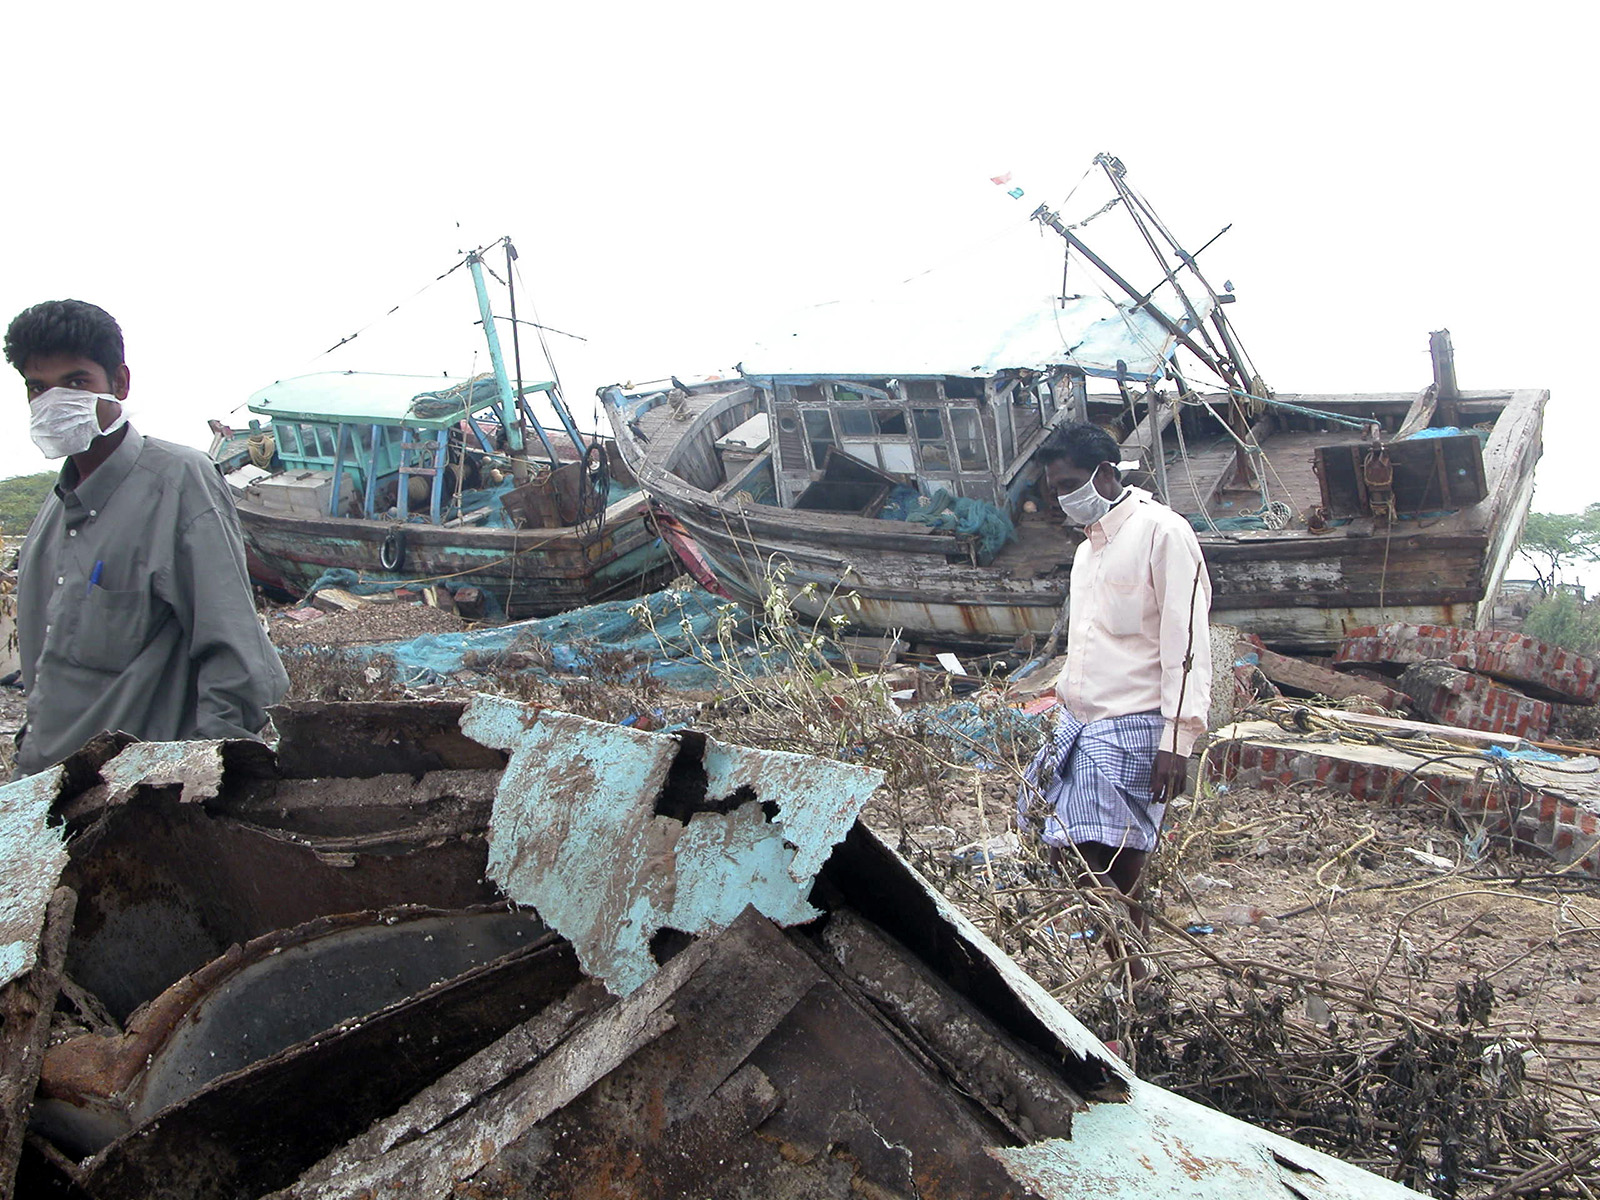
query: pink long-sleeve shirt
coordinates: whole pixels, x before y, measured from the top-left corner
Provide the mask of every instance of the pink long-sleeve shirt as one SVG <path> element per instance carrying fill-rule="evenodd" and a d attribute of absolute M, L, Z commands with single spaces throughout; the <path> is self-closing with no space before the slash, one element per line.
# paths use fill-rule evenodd
<path fill-rule="evenodd" d="M 1207 727 L 1211 678 L 1209 623 L 1211 588 L 1195 534 L 1185 518 L 1158 502 L 1145 490 L 1130 487 L 1105 517 L 1086 528 L 1087 537 L 1076 552 L 1071 573 L 1067 662 L 1056 684 L 1057 697 L 1072 714 L 1085 723 L 1132 713 L 1160 710 L 1166 722 L 1159 748 L 1175 752 L 1186 757 Z M 1184 657 L 1191 657 L 1186 679 Z"/>

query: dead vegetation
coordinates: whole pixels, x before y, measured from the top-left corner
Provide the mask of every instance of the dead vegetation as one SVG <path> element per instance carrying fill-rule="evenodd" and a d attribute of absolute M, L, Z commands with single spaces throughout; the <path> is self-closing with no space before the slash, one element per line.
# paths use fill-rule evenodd
<path fill-rule="evenodd" d="M 1540 861 L 1491 850 L 1474 863 L 1434 810 L 1419 805 L 1367 811 L 1325 788 L 1217 791 L 1171 817 L 1148 895 L 1153 935 L 1140 947 L 1105 895 L 1086 894 L 1051 872 L 1024 838 L 1015 857 L 993 858 L 979 869 L 926 840 L 928 829 L 906 831 L 911 856 L 997 941 L 1147 1079 L 1439 1197 L 1589 1196 L 1600 1149 L 1600 1020 L 1589 962 L 1600 931 L 1600 888 Z M 985 831 L 971 804 L 933 813 L 960 837 Z M 1161 967 L 1149 982 L 1135 987 L 1124 964 L 1139 952 Z M 1116 957 L 1103 950 L 1108 931 L 1127 948 Z M 1003 804 L 1004 788 L 994 783 L 987 812 Z"/>

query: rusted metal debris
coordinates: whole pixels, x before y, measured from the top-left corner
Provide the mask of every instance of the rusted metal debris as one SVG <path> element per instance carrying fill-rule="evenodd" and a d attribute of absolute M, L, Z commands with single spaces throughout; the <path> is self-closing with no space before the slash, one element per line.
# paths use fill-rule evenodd
<path fill-rule="evenodd" d="M 584 968 L 620 994 L 630 993 L 656 972 L 650 944 L 664 930 L 695 936 L 726 928 L 748 906 L 782 925 L 802 924 L 822 915 L 806 901 L 817 872 L 881 781 L 882 773 L 800 754 L 743 749 L 689 731 L 671 739 L 566 714 L 541 714 L 530 721 L 526 705 L 480 696 L 461 720 L 467 735 L 510 753 L 489 829 L 488 873 L 513 901 L 533 907 L 574 944 Z"/>
<path fill-rule="evenodd" d="M 131 748 L 63 772 L 48 800 L 71 839 L 59 880 L 78 892 L 51 1047 L 44 1056 L 18 1190 L 93 1197 L 293 1197 L 607 1195 L 625 1197 L 861 1194 L 880 1197 L 1405 1196 L 1406 1189 L 1142 1083 L 855 817 L 877 778 L 847 764 L 724 746 L 696 734 L 641 734 L 496 700 L 467 705 L 363 705 L 284 714 L 285 744 L 274 762 L 228 744 Z M 17 1031 L 3 1028 L 9 1081 Z"/>

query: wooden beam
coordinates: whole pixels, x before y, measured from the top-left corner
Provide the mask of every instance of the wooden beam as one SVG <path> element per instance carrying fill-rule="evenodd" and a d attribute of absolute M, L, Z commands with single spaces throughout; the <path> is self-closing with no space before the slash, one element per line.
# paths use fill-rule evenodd
<path fill-rule="evenodd" d="M 1273 683 L 1343 701 L 1357 696 L 1372 700 L 1388 709 L 1410 710 L 1410 699 L 1403 694 L 1378 682 L 1357 676 L 1347 675 L 1337 671 L 1263 649 L 1258 651 L 1260 670 Z"/>
<path fill-rule="evenodd" d="M 1448 425 L 1458 425 L 1457 404 L 1461 396 L 1457 381 L 1450 332 L 1446 329 L 1431 332 L 1429 345 L 1433 368 L 1435 390 L 1437 394 L 1441 416 Z"/>

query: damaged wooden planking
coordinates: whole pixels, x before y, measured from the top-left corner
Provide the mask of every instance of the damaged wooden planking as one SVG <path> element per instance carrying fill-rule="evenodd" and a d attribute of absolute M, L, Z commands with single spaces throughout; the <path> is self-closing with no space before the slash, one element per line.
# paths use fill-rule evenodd
<path fill-rule="evenodd" d="M 514 902 L 535 907 L 550 925 L 572 941 L 586 970 L 625 996 L 657 970 L 651 942 L 665 929 L 695 936 L 729 926 L 748 905 L 782 925 L 801 924 L 822 915 L 806 901 L 813 878 L 881 781 L 883 772 L 798 754 L 728 746 L 690 730 L 673 736 L 642 732 L 490 697 L 478 697 L 462 716 L 462 729 L 476 741 L 511 752 L 490 820 L 488 874 Z"/>

